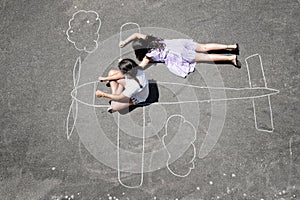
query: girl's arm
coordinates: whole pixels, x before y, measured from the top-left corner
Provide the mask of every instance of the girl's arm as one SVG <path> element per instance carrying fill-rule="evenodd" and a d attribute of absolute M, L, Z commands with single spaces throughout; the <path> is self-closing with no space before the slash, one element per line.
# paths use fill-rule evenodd
<path fill-rule="evenodd" d="M 120 48 L 124 47 L 124 46 L 132 41 L 132 40 L 137 39 L 146 39 L 147 35 L 146 35 L 139 33 L 133 33 L 133 34 L 123 41 L 120 41 L 119 46 Z"/>
<path fill-rule="evenodd" d="M 96 96 L 99 97 L 104 97 L 110 99 L 114 101 L 125 102 L 129 102 L 130 99 L 126 96 L 122 94 L 124 93 L 118 94 L 111 94 L 103 92 L 99 90 L 96 91 Z"/>
<path fill-rule="evenodd" d="M 148 64 L 150 61 L 150 59 L 146 56 L 145 56 L 142 61 L 139 65 L 140 67 L 144 69 Z"/>
<path fill-rule="evenodd" d="M 104 77 L 99 77 L 98 80 L 102 82 L 106 81 L 117 80 L 121 79 L 125 77 L 122 73 L 118 71 L 119 72 L 117 72 L 114 74 L 110 76 Z"/>

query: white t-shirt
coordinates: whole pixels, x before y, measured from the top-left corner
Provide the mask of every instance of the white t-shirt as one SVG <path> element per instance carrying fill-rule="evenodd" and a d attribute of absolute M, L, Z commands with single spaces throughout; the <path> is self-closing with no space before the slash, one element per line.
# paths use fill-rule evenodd
<path fill-rule="evenodd" d="M 134 79 L 130 77 L 125 76 L 125 90 L 123 91 L 123 95 L 124 95 L 132 100 L 133 104 L 135 104 L 146 101 L 147 98 L 149 94 L 148 80 L 147 79 L 144 70 L 138 69 L 137 72 L 136 77 L 139 81 L 139 83 Z M 141 84 L 142 88 L 140 87 Z"/>

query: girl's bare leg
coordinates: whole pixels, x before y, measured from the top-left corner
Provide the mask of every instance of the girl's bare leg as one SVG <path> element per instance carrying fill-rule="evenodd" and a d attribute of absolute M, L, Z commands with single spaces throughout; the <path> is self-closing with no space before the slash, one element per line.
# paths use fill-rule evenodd
<path fill-rule="evenodd" d="M 125 80 L 124 79 L 120 79 L 116 81 L 110 81 L 110 83 L 112 94 L 121 94 L 123 92 L 125 84 Z M 116 110 L 121 110 L 127 108 L 131 105 L 132 105 L 132 102 L 130 100 L 127 102 L 123 102 L 111 101 L 111 109 Z"/>
<path fill-rule="evenodd" d="M 118 87 L 118 83 L 119 84 L 117 81 L 119 80 L 112 80 L 110 81 L 110 85 L 112 93 L 113 94 L 115 94 Z M 106 77 L 112 77 L 119 76 L 119 74 L 122 74 L 120 70 L 115 69 L 111 69 L 108 73 L 108 76 Z"/>
<path fill-rule="evenodd" d="M 198 43 L 196 46 L 196 47 L 195 51 L 198 52 L 205 52 L 213 50 L 219 50 L 232 49 L 236 49 L 237 47 L 237 45 L 235 44 L 228 45 L 222 44 L 213 43 L 203 44 Z"/>
<path fill-rule="evenodd" d="M 116 111 L 119 110 L 121 110 L 127 108 L 131 105 L 133 105 L 131 101 L 129 102 L 120 102 L 112 101 L 111 104 L 111 108 Z"/>
<path fill-rule="evenodd" d="M 231 55 L 229 56 L 217 54 L 210 54 L 200 53 L 196 53 L 195 61 L 198 62 L 207 62 L 224 61 L 228 61 L 235 65 L 237 64 L 236 61 L 236 55 Z"/>
<path fill-rule="evenodd" d="M 124 78 L 124 76 L 120 70 L 116 69 L 111 69 L 108 73 L 107 79 L 108 77 L 110 81 L 111 80 L 115 80 L 116 81 L 120 79 Z"/>

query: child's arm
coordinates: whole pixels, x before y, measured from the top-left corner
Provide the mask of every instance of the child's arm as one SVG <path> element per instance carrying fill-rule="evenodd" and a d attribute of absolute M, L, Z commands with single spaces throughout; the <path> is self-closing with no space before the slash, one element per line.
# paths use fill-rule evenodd
<path fill-rule="evenodd" d="M 148 64 L 149 64 L 150 60 L 149 58 L 145 56 L 142 61 L 139 65 L 140 67 L 144 69 Z"/>
<path fill-rule="evenodd" d="M 139 33 L 133 33 L 133 34 L 123 41 L 120 41 L 119 46 L 120 48 L 124 47 L 124 46 L 132 41 L 132 40 L 137 39 L 146 39 L 147 35 L 146 35 Z"/>

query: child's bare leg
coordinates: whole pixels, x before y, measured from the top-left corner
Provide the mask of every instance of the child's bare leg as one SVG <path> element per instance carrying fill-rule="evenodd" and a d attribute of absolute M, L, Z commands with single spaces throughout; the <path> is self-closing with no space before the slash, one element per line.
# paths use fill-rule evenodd
<path fill-rule="evenodd" d="M 124 88 L 125 84 L 126 84 L 124 79 L 118 79 L 120 80 L 110 82 L 111 86 L 112 94 L 121 94 L 124 90 Z M 115 110 L 115 111 L 124 109 L 132 105 L 132 103 L 129 99 L 128 102 L 123 102 L 111 101 L 111 109 Z"/>
<path fill-rule="evenodd" d="M 228 61 L 235 65 L 237 64 L 236 61 L 236 55 L 231 55 L 229 56 L 217 54 L 210 54 L 200 53 L 196 53 L 195 61 L 198 62 L 207 62 L 224 61 Z"/>
<path fill-rule="evenodd" d="M 116 93 L 119 83 L 116 82 L 118 81 L 110 81 L 110 85 L 111 91 L 112 94 L 116 94 Z"/>
<path fill-rule="evenodd" d="M 127 108 L 131 105 L 132 105 L 132 102 L 131 101 L 127 102 L 120 102 L 112 101 L 111 104 L 111 108 L 116 111 L 119 110 L 121 110 Z"/>
<path fill-rule="evenodd" d="M 112 93 L 112 94 L 116 94 L 116 89 L 117 91 L 118 85 L 119 85 L 118 80 L 112 80 L 110 81 L 110 85 Z M 118 77 L 119 75 L 120 73 L 121 75 L 121 71 L 116 69 L 111 69 L 108 73 L 108 77 Z"/>
<path fill-rule="evenodd" d="M 123 78 L 124 78 L 124 76 L 120 70 L 116 69 L 112 69 L 108 72 L 108 76 L 106 76 L 110 79 L 108 80 L 115 80 L 115 81 L 120 79 Z"/>
<path fill-rule="evenodd" d="M 123 79 L 122 79 L 115 81 L 111 81 L 114 86 L 115 87 L 111 88 L 112 90 L 112 94 L 121 94 L 123 92 L 125 85 L 125 80 Z"/>
<path fill-rule="evenodd" d="M 228 45 L 222 44 L 213 43 L 203 44 L 198 43 L 196 46 L 196 47 L 195 51 L 198 52 L 205 52 L 213 50 L 219 50 L 232 49 L 236 49 L 237 47 L 237 45 L 235 44 Z"/>

